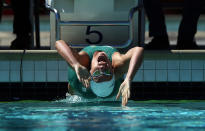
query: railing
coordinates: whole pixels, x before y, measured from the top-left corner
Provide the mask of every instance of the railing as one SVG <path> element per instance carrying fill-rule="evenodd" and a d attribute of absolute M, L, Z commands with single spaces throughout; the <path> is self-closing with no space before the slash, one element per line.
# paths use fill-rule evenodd
<path fill-rule="evenodd" d="M 61 31 L 60 27 L 63 26 L 128 26 L 129 28 L 129 36 L 127 41 L 123 44 L 116 44 L 112 45 L 113 47 L 118 48 L 124 48 L 128 47 L 132 44 L 134 36 L 134 29 L 133 25 L 134 25 L 133 17 L 135 12 L 137 11 L 139 12 L 138 19 L 138 43 L 139 45 L 143 43 L 142 42 L 141 36 L 143 31 L 142 30 L 142 21 L 141 23 L 143 4 L 142 0 L 140 0 L 138 1 L 138 5 L 134 7 L 129 10 L 128 20 L 126 21 L 62 21 L 61 18 L 59 11 L 51 6 L 52 4 L 52 0 L 45 0 L 46 8 L 47 8 L 52 12 L 55 14 L 55 26 L 56 36 L 55 34 L 56 40 L 59 40 L 61 36 L 60 35 L 60 31 Z M 88 44 L 71 44 L 73 43 L 69 44 L 74 47 L 82 48 L 83 47 L 88 46 Z M 97 45 L 101 45 L 103 44 L 99 44 Z"/>

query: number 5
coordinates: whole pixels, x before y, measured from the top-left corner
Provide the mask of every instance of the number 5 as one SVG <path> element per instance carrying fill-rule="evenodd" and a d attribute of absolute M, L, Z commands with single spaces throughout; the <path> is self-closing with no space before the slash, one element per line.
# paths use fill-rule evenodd
<path fill-rule="evenodd" d="M 91 26 L 88 26 L 86 31 L 86 35 L 97 34 L 98 36 L 98 40 L 94 42 L 93 42 L 86 38 L 86 42 L 88 42 L 90 44 L 98 44 L 102 41 L 103 37 L 102 33 L 98 31 L 95 30 L 91 31 Z"/>

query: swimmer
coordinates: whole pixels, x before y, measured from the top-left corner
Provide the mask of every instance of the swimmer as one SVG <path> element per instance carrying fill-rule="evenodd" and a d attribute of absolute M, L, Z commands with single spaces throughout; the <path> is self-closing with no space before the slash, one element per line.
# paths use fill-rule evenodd
<path fill-rule="evenodd" d="M 81 95 L 85 97 L 94 98 L 100 97 L 104 98 L 116 95 L 116 99 L 119 99 L 120 96 L 122 96 L 122 105 L 126 105 L 130 96 L 130 90 L 131 82 L 142 62 L 143 58 L 143 47 L 135 47 L 128 50 L 125 54 L 121 54 L 118 50 L 110 46 L 88 46 L 84 48 L 78 52 L 71 47 L 63 40 L 59 40 L 55 42 L 55 46 L 58 52 L 65 60 L 69 64 L 68 73 L 68 89 L 70 94 L 75 94 L 75 91 L 80 92 Z M 124 73 L 126 75 L 124 78 Z"/>

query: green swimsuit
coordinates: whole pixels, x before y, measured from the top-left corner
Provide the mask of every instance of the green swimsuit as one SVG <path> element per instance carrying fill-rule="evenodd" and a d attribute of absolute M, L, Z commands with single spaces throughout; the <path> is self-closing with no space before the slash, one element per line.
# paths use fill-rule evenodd
<path fill-rule="evenodd" d="M 69 65 L 68 67 L 68 81 L 72 89 L 73 91 L 74 89 L 74 94 L 77 95 L 87 98 L 94 98 L 98 97 L 89 89 L 86 89 L 80 81 L 79 81 L 75 72 Z M 89 55 L 89 57 L 91 61 L 94 53 L 94 52 L 98 51 L 102 51 L 106 53 L 107 54 L 110 61 L 112 62 L 112 55 L 114 52 L 118 52 L 116 51 L 118 50 L 110 46 L 88 46 L 81 50 L 84 51 Z M 122 81 L 122 78 L 115 80 L 115 85 L 113 93 L 109 96 L 107 97 L 112 97 L 113 95 L 117 94 L 119 87 Z"/>

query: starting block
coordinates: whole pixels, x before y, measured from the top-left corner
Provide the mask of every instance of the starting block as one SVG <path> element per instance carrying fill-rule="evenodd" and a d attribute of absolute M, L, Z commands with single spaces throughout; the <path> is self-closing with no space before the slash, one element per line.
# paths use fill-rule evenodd
<path fill-rule="evenodd" d="M 126 49 L 137 45 L 143 44 L 144 40 L 145 25 L 144 18 L 144 13 L 142 4 L 142 0 L 46 0 L 46 7 L 51 11 L 50 15 L 51 49 L 54 49 L 54 45 L 55 41 L 61 39 L 65 41 L 75 48 L 82 48 L 89 45 L 110 45 L 116 48 Z"/>

